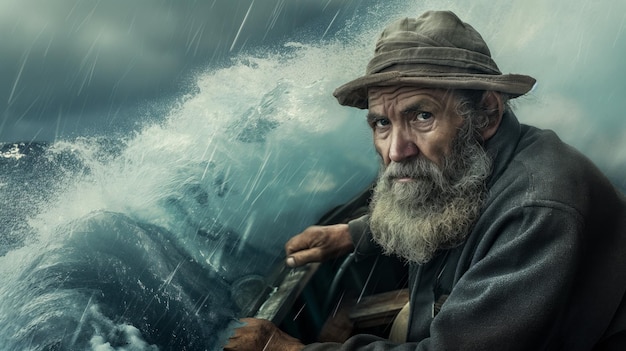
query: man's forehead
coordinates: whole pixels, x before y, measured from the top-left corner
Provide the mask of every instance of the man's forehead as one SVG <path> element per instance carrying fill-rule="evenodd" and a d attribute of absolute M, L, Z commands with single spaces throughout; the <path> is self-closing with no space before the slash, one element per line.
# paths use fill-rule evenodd
<path fill-rule="evenodd" d="M 416 86 L 377 86 L 368 88 L 368 98 L 370 108 L 383 104 L 390 101 L 400 102 L 408 100 L 419 99 L 433 100 L 438 103 L 445 104 L 453 94 L 453 90 L 432 88 L 424 88 Z"/>

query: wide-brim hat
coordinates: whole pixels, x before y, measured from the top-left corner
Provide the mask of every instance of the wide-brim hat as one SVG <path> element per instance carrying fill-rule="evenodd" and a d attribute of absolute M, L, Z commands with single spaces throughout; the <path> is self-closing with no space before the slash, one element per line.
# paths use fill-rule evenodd
<path fill-rule="evenodd" d="M 530 76 L 515 74 L 502 74 L 494 61 L 486 43 L 478 32 L 468 24 L 461 21 L 454 13 L 447 11 L 429 11 L 417 18 L 406 18 L 395 21 L 384 30 L 377 42 L 374 56 L 368 64 L 365 75 L 341 86 L 335 90 L 333 94 L 340 104 L 364 109 L 368 108 L 368 88 L 375 86 L 399 86 L 403 85 L 430 88 L 488 90 L 502 92 L 513 98 L 523 95 L 532 89 L 536 80 Z"/>

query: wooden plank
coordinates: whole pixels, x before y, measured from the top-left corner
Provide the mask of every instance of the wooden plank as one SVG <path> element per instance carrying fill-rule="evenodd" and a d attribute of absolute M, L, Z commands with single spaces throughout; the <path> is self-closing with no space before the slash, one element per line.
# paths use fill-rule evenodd
<path fill-rule="evenodd" d="M 306 265 L 292 269 L 290 268 L 286 269 L 286 273 L 283 279 L 280 283 L 260 307 L 254 316 L 255 318 L 266 319 L 271 321 L 279 325 L 291 307 L 292 307 L 297 297 L 319 267 L 319 263 L 311 263 Z"/>
<path fill-rule="evenodd" d="M 349 318 L 357 328 L 363 328 L 387 324 L 391 323 L 397 314 L 408 301 L 409 297 L 408 289 L 401 289 L 369 296 L 363 298 L 350 309 Z"/>
<path fill-rule="evenodd" d="M 352 335 L 359 332 L 359 329 L 383 326 L 391 324 L 398 313 L 408 301 L 409 297 L 408 289 L 401 289 L 392 291 L 368 296 L 364 297 L 358 301 L 354 299 L 343 301 L 338 307 L 335 313 L 327 319 L 323 327 L 319 336 L 319 341 L 324 342 L 343 342 Z"/>

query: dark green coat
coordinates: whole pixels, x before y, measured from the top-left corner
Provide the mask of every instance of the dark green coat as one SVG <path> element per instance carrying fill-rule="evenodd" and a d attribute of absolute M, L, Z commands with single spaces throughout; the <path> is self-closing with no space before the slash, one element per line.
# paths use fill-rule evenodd
<path fill-rule="evenodd" d="M 626 289 L 626 200 L 589 160 L 561 141 L 554 133 L 519 124 L 512 112 L 504 114 L 498 133 L 484 145 L 494 161 L 494 170 L 488 184 L 489 196 L 481 215 L 464 244 L 454 249 L 441 252 L 426 265 L 411 264 L 409 281 L 411 308 L 407 345 L 396 345 L 371 335 L 357 335 L 343 344 L 312 344 L 306 350 L 346 349 L 380 350 L 394 348 L 407 350 L 626 350 L 626 304 L 623 300 Z M 364 218 L 349 223 L 359 253 L 373 245 L 366 229 L 368 219 Z M 446 300 L 433 319 L 433 303 Z"/>

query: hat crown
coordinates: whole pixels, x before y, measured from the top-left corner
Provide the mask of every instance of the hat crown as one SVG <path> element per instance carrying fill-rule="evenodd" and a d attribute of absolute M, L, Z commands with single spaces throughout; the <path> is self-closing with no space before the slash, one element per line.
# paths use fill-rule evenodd
<path fill-rule="evenodd" d="M 377 73 L 392 70 L 404 71 L 418 69 L 435 73 L 468 73 L 501 74 L 496 64 L 491 58 L 490 50 L 480 34 L 470 25 L 461 21 L 454 13 L 447 11 L 429 11 L 417 18 L 403 18 L 392 23 L 384 29 L 377 42 L 374 57 L 369 63 L 367 69 L 367 74 Z"/>
<path fill-rule="evenodd" d="M 482 54 L 491 57 L 490 50 L 480 34 L 470 25 L 461 21 L 455 14 L 449 11 L 429 11 L 417 18 L 405 18 L 397 20 L 384 29 L 379 38 L 375 49 L 375 53 L 386 52 L 405 48 L 426 47 L 445 47 L 458 48 Z"/>

